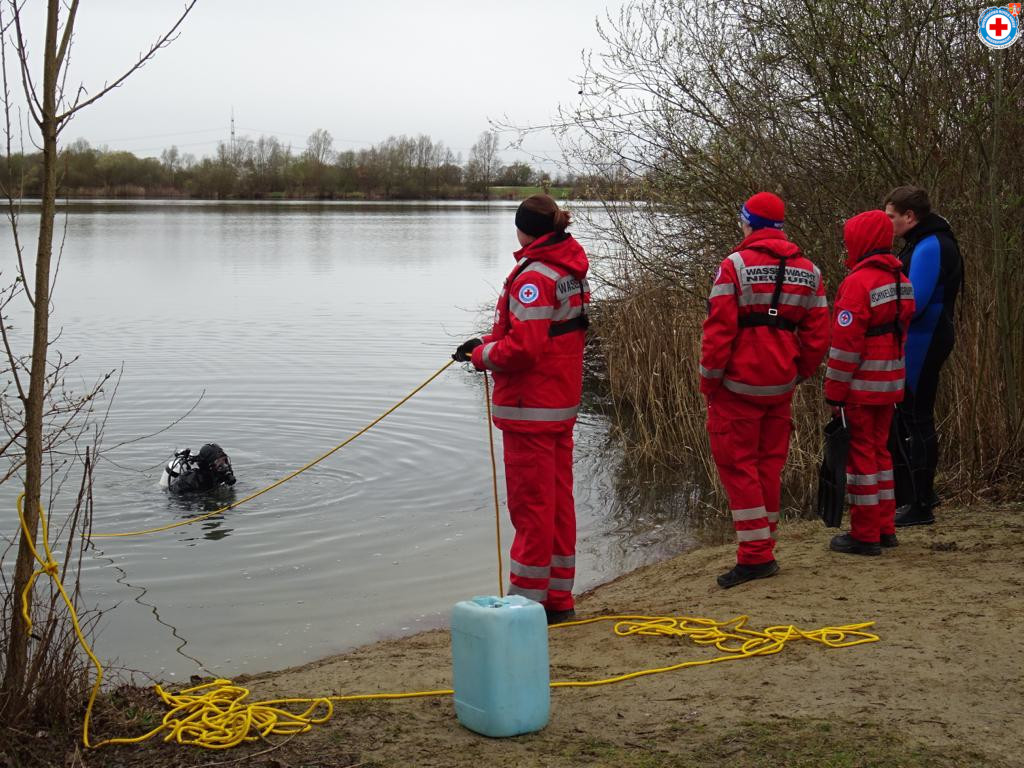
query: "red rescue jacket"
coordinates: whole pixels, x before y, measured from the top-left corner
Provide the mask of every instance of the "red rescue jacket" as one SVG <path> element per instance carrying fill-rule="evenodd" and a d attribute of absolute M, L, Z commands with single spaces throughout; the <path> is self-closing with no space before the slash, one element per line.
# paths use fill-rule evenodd
<path fill-rule="evenodd" d="M 915 308 L 913 285 L 901 272 L 901 261 L 891 253 L 892 228 L 884 211 L 876 210 L 860 214 L 847 222 L 844 233 L 851 272 L 840 285 L 835 304 L 831 345 L 825 384 L 825 398 L 831 403 L 878 405 L 901 402 L 903 398 L 905 371 L 904 347 L 907 329 Z"/>
<path fill-rule="evenodd" d="M 781 231 L 767 228 L 753 231 L 719 267 L 708 301 L 708 315 L 704 323 L 700 364 L 700 389 L 710 397 L 721 387 L 748 399 L 761 403 L 772 404 L 787 401 L 799 379 L 810 377 L 822 360 L 828 347 L 828 306 L 821 272 Z M 778 287 L 780 257 L 784 257 L 785 269 Z M 777 288 L 779 293 L 774 315 L 772 305 Z"/>
<path fill-rule="evenodd" d="M 498 301 L 492 332 L 482 338 L 484 344 L 473 350 L 472 362 L 476 369 L 493 371 L 493 421 L 499 429 L 523 432 L 555 432 L 573 428 L 581 398 L 586 306 L 591 296 L 586 279 L 589 264 L 585 251 L 569 233 L 552 233 L 541 237 L 515 253 L 517 264 L 507 279 Z"/>

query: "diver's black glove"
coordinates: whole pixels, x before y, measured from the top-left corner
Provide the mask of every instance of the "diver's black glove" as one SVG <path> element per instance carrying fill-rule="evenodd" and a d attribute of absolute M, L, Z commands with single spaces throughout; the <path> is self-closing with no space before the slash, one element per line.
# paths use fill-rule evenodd
<path fill-rule="evenodd" d="M 483 344 L 482 340 L 478 338 L 472 338 L 459 345 L 451 358 L 457 362 L 470 362 L 472 353 L 475 348 Z"/>

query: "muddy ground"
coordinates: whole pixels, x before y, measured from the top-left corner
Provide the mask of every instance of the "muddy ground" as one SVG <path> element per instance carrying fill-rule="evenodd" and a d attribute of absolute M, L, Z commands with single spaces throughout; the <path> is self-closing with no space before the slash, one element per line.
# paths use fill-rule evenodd
<path fill-rule="evenodd" d="M 828 532 L 812 521 L 783 523 L 777 555 L 782 568 L 778 576 L 725 591 L 716 586 L 713 576 L 731 566 L 733 546 L 710 547 L 629 573 L 579 598 L 580 618 L 606 614 L 687 615 L 723 619 L 746 613 L 753 628 L 790 623 L 806 630 L 871 620 L 882 641 L 843 650 L 794 641 L 777 655 L 697 667 L 595 688 L 554 690 L 550 724 L 539 733 L 499 741 L 476 735 L 458 725 L 450 697 L 339 704 L 331 721 L 309 733 L 216 752 L 156 743 L 132 747 L 111 747 L 70 758 L 76 766 L 131 766 L 249 765 L 276 768 L 364 766 L 704 766 L 710 763 L 739 766 L 1024 766 L 1024 504 L 941 511 L 936 526 L 900 530 L 900 546 L 874 558 L 828 553 Z M 447 631 L 430 631 L 413 637 L 383 642 L 301 667 L 245 679 L 256 699 L 450 688 L 450 651 Z M 616 637 L 609 622 L 550 630 L 552 680 L 587 679 L 718 655 L 718 651 L 676 638 Z M 139 727 L 158 714 L 140 714 Z"/>

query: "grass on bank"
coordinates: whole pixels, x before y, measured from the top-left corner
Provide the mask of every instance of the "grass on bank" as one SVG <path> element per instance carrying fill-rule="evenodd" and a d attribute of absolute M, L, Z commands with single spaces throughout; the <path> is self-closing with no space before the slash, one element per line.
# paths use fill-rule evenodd
<path fill-rule="evenodd" d="M 546 193 L 557 200 L 566 200 L 571 198 L 573 187 L 549 187 L 546 192 L 544 188 L 539 186 L 493 186 L 489 188 L 491 199 L 514 200 L 522 200 L 535 194 Z"/>

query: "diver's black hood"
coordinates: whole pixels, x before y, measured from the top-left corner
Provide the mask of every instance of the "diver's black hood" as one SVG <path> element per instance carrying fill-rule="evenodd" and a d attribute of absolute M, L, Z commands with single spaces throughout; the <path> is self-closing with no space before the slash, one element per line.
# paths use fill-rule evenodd
<path fill-rule="evenodd" d="M 210 473 L 216 477 L 218 481 L 231 485 L 235 484 L 235 479 L 229 457 L 217 443 L 209 443 L 202 446 L 197 456 L 197 462 L 201 471 Z"/>

